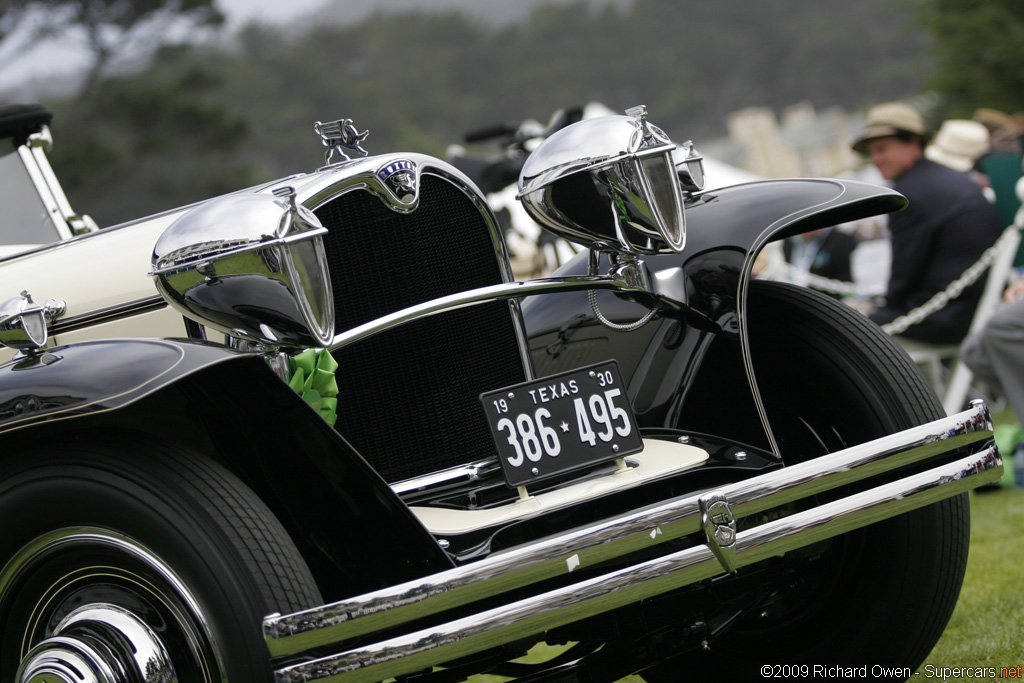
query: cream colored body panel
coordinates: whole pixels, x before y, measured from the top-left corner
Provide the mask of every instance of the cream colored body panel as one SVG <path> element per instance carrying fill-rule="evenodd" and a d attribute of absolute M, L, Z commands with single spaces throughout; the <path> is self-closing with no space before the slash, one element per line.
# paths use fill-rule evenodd
<path fill-rule="evenodd" d="M 626 457 L 629 466 L 624 466 L 612 474 L 574 484 L 534 496 L 528 495 L 513 503 L 492 508 L 462 510 L 434 507 L 411 507 L 413 511 L 427 529 L 436 535 L 443 536 L 458 534 L 527 518 L 546 512 L 567 507 L 698 466 L 708 459 L 708 452 L 693 446 L 653 439 L 644 439 L 644 452 Z"/>
<path fill-rule="evenodd" d="M 98 233 L 54 244 L 47 251 L 29 253 L 0 263 L 1 296 L 14 296 L 27 289 L 36 300 L 59 299 L 66 301 L 67 309 L 62 318 L 71 318 L 129 302 L 159 295 L 148 275 L 153 246 L 166 227 L 180 214 L 163 214 L 149 221 L 111 230 L 114 234 Z"/>
<path fill-rule="evenodd" d="M 53 244 L 48 248 L 0 261 L 0 300 L 6 300 L 27 290 L 37 302 L 53 299 L 64 301 L 67 309 L 57 322 L 63 322 L 133 302 L 157 297 L 158 293 L 148 274 L 153 246 L 164 230 L 181 212 L 160 215 L 146 221 L 108 230 Z M 92 339 L 115 337 L 153 337 L 186 335 L 181 315 L 166 307 L 158 311 L 150 311 L 102 323 L 51 337 L 48 346 Z M 13 350 L 5 348 L 0 351 L 0 362 L 13 356 Z"/>

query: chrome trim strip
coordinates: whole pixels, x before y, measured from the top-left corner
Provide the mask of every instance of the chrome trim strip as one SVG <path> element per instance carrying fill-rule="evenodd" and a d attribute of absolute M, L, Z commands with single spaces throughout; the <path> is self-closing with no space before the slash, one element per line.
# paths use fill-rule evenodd
<path fill-rule="evenodd" d="M 448 311 L 501 299 L 512 299 L 529 295 L 597 289 L 612 289 L 622 291 L 646 292 L 647 291 L 613 275 L 600 276 L 582 276 L 549 278 L 492 285 L 456 293 L 402 309 L 336 335 L 328 348 L 335 349 L 358 341 L 402 324 Z"/>
<path fill-rule="evenodd" d="M 487 557 L 481 561 L 346 600 L 288 615 L 271 615 L 264 620 L 264 634 L 272 656 L 291 654 L 377 631 L 566 573 L 580 566 L 588 566 L 701 531 L 700 498 L 701 492 Z M 736 519 L 933 457 L 991 437 L 992 425 L 986 407 L 980 403 L 961 413 L 727 486 L 716 490 L 729 501 Z"/>
<path fill-rule="evenodd" d="M 133 301 L 75 316 L 61 318 L 49 326 L 50 334 L 55 336 L 68 333 L 96 325 L 164 309 L 168 305 L 164 299 L 158 295 Z"/>
<path fill-rule="evenodd" d="M 468 463 L 414 478 L 393 483 L 389 486 L 395 493 L 399 495 L 447 483 L 462 481 L 467 482 L 477 481 L 488 472 L 496 470 L 500 467 L 496 458 L 491 458 Z"/>
<path fill-rule="evenodd" d="M 277 683 L 320 681 L 327 683 L 361 683 L 397 676 L 506 643 L 716 576 L 723 571 L 713 551 L 702 545 L 444 624 L 312 661 L 278 669 L 275 673 Z M 927 471 L 761 525 L 737 534 L 734 553 L 735 567 L 742 567 L 927 505 L 999 479 L 1002 468 L 997 449 L 991 445 L 983 451 Z"/>

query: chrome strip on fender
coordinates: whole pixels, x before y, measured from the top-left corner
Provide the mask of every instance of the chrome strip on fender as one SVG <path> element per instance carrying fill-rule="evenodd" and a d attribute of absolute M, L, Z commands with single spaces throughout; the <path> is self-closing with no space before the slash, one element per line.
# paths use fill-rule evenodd
<path fill-rule="evenodd" d="M 50 333 L 55 336 L 97 325 L 151 312 L 164 309 L 168 304 L 161 296 L 156 296 L 140 299 L 74 316 L 61 318 L 49 326 Z"/>

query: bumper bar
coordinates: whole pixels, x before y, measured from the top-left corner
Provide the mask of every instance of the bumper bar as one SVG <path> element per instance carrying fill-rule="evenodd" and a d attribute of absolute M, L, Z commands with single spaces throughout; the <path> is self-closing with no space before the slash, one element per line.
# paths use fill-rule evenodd
<path fill-rule="evenodd" d="M 271 615 L 264 620 L 264 631 L 271 655 L 287 655 L 364 635 L 532 583 L 706 529 L 709 543 L 444 624 L 321 659 L 278 669 L 276 681 L 372 681 L 395 676 L 493 647 L 653 596 L 891 517 L 999 479 L 1002 463 L 994 446 L 977 443 L 991 438 L 992 426 L 983 404 L 956 415 L 734 484 L 710 494 L 689 496 L 490 557 L 482 561 L 345 601 L 289 615 Z M 732 535 L 718 536 L 714 522 L 708 525 L 710 507 L 732 520 L 969 446 L 972 454 L 923 472 Z"/>

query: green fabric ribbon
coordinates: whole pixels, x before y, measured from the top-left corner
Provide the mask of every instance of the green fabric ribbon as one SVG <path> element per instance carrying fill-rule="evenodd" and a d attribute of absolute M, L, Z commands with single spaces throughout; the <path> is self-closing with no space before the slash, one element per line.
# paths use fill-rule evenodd
<path fill-rule="evenodd" d="M 289 376 L 288 385 L 319 413 L 323 419 L 333 426 L 336 421 L 338 387 L 335 374 L 338 364 L 327 349 L 309 349 L 289 358 Z"/>

